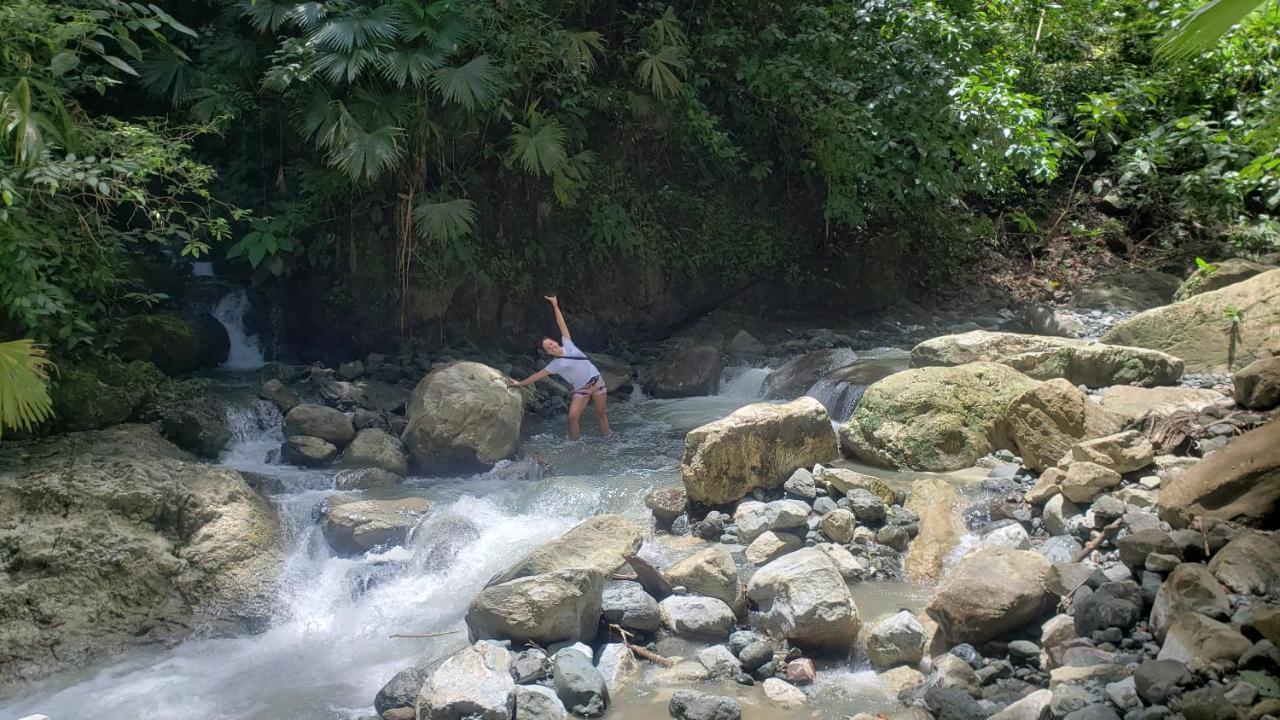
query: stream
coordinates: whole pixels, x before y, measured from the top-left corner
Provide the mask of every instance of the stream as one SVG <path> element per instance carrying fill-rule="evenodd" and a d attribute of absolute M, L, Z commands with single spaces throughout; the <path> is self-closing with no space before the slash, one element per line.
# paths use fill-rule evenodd
<path fill-rule="evenodd" d="M 596 437 L 594 417 L 584 416 L 584 441 L 567 441 L 562 418 L 528 418 L 520 457 L 479 476 L 407 479 L 404 485 L 377 497 L 416 495 L 430 499 L 433 509 L 404 547 L 361 558 L 335 557 L 312 518 L 313 508 L 333 491 L 333 470 L 317 471 L 270 463 L 267 456 L 281 444 L 281 417 L 272 404 L 256 399 L 257 373 L 225 370 L 217 380 L 238 399 L 229 414 L 235 438 L 219 465 L 277 477 L 286 491 L 272 497 L 280 516 L 287 556 L 273 625 L 261 634 L 225 639 L 193 639 L 174 647 L 124 657 L 107 666 L 63 675 L 32 687 L 23 699 L 0 703 L 0 718 L 8 720 L 39 712 L 55 720 L 98 718 L 125 720 L 188 718 L 203 720 L 353 720 L 373 716 L 373 696 L 396 672 L 423 658 L 444 657 L 467 643 L 463 618 L 468 604 L 489 579 L 521 555 L 593 515 L 618 512 L 651 529 L 652 520 L 642 501 L 647 491 L 677 481 L 685 432 L 759 399 L 767 368 L 728 368 L 719 395 L 673 400 L 649 399 L 639 394 L 610 403 L 615 438 Z M 751 718 L 843 718 L 852 713 L 892 707 L 869 668 L 832 664 L 821 666 L 810 704 L 801 710 L 782 710 L 766 704 L 760 689 L 721 685 L 718 691 L 736 694 Z M 928 601 L 929 589 L 893 582 L 865 582 L 852 588 L 864 622 L 901 608 L 918 609 Z M 666 716 L 665 704 L 675 686 L 656 688 L 643 678 L 615 700 L 607 717 L 629 720 Z M 649 534 L 640 556 L 662 566 L 697 549 L 690 538 Z M 230 366 L 245 367 L 262 361 L 244 348 L 245 338 L 235 338 Z M 911 477 L 862 467 L 900 486 Z M 393 638 L 396 633 L 450 633 L 432 638 Z M 659 651 L 693 656 L 674 640 Z"/>

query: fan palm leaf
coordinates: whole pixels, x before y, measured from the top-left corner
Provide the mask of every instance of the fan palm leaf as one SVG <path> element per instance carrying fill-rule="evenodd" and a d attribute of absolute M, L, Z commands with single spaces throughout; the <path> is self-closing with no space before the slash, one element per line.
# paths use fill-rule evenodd
<path fill-rule="evenodd" d="M 424 200 L 417 203 L 413 210 L 414 228 L 417 235 L 422 239 L 439 243 L 449 242 L 468 235 L 473 231 L 477 216 L 474 202 L 464 198 L 445 200 Z"/>
<path fill-rule="evenodd" d="M 1185 18 L 1172 30 L 1162 38 L 1155 52 L 1156 62 L 1171 62 L 1186 58 L 1213 47 L 1222 36 L 1257 8 L 1265 4 L 1266 0 L 1211 0 Z"/>
<path fill-rule="evenodd" d="M 329 161 L 352 180 L 375 181 L 396 165 L 402 156 L 403 150 L 400 140 L 402 133 L 402 129 L 389 125 L 384 125 L 372 131 L 357 127 L 348 132 L 342 143 L 332 148 Z"/>
<path fill-rule="evenodd" d="M 51 364 L 42 348 L 29 339 L 0 343 L 0 435 L 5 428 L 25 431 L 53 416 L 52 404 L 46 384 L 48 377 L 47 369 Z"/>
<path fill-rule="evenodd" d="M 648 87 L 655 97 L 674 96 L 683 88 L 683 81 L 681 77 L 685 70 L 686 66 L 679 49 L 674 46 L 665 46 L 654 52 L 643 50 L 639 53 L 641 60 L 636 72 L 637 78 Z"/>
<path fill-rule="evenodd" d="M 496 95 L 498 88 L 498 77 L 497 72 L 487 55 L 479 55 L 461 66 L 440 68 L 434 71 L 431 80 L 432 87 L 448 102 L 459 105 L 469 111 L 486 106 Z"/>
<path fill-rule="evenodd" d="M 543 115 L 532 107 L 527 113 L 528 124 L 514 123 L 514 128 L 510 139 L 511 151 L 508 157 L 509 161 L 520 166 L 527 174 L 552 176 L 563 168 L 567 160 L 565 145 L 565 131 L 562 125 L 555 117 Z"/>

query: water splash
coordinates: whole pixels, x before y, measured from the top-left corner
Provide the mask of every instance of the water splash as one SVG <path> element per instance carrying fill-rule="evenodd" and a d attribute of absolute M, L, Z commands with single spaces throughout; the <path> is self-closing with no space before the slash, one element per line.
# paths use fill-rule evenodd
<path fill-rule="evenodd" d="M 264 355 L 256 335 L 249 334 L 244 323 L 245 315 L 251 306 L 247 292 L 242 289 L 228 294 L 218 301 L 210 313 L 226 328 L 230 341 L 230 348 L 227 360 L 223 363 L 223 367 L 231 369 L 254 369 L 262 367 L 264 363 Z"/>
<path fill-rule="evenodd" d="M 766 378 L 772 372 L 770 368 L 738 367 L 731 367 L 725 369 L 720 385 L 719 396 L 754 400 L 762 397 L 762 388 Z"/>
<path fill-rule="evenodd" d="M 856 409 L 866 390 L 866 386 L 824 378 L 817 381 L 807 390 L 805 394 L 818 400 L 824 407 L 833 422 L 841 423 L 848 420 Z"/>

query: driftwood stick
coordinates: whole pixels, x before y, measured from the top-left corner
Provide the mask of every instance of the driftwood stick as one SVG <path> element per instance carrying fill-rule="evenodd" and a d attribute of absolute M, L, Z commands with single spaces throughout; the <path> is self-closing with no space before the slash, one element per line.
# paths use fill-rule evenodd
<path fill-rule="evenodd" d="M 1072 562 L 1079 562 L 1096 549 L 1121 527 L 1123 519 L 1121 518 L 1115 520 L 1103 528 L 1097 537 L 1088 542 L 1082 549 L 1073 556 Z"/>
<path fill-rule="evenodd" d="M 430 633 L 398 633 L 388 636 L 391 638 L 431 638 L 456 634 L 461 631 L 455 630 L 453 631 L 449 631 Z"/>
<path fill-rule="evenodd" d="M 620 626 L 616 624 L 610 624 L 609 627 L 613 630 L 618 633 L 628 651 L 635 657 L 637 656 L 666 667 L 671 667 L 675 665 L 675 660 L 661 656 L 653 652 L 642 646 L 636 645 L 631 643 L 627 632 Z"/>

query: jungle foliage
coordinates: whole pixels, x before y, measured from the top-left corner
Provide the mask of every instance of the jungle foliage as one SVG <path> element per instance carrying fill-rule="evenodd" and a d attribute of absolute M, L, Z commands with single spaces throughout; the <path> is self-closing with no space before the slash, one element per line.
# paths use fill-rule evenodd
<path fill-rule="evenodd" d="M 800 272 L 816 253 L 837 253 L 904 226 L 952 229 L 944 236 L 911 239 L 922 263 L 975 243 L 970 218 L 1023 218 L 1027 234 L 1046 234 L 1032 218 L 1066 191 L 1072 204 L 1105 203 L 1135 236 L 1158 246 L 1226 238 L 1259 253 L 1275 247 L 1280 199 L 1280 11 L 1273 2 L 1239 11 L 1210 13 L 1195 0 L 1062 0 L 1058 2 L 875 0 L 613 3 L 596 0 L 154 0 L 9 0 L 0 14 L 0 335 L 34 338 L 61 351 L 111 350 L 112 318 L 167 301 L 140 269 L 147 257 L 213 254 L 264 280 L 333 269 L 344 263 L 344 242 L 383 243 L 393 258 L 398 298 L 409 294 L 411 276 L 440 284 L 466 279 L 518 288 L 531 276 L 592 262 L 631 262 L 739 277 L 784 267 Z"/>

